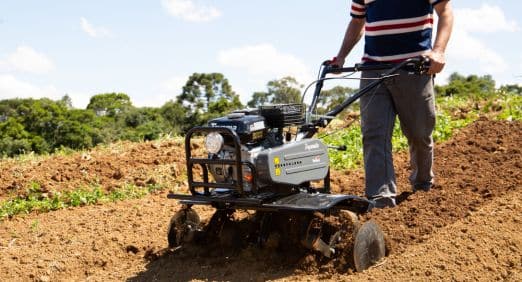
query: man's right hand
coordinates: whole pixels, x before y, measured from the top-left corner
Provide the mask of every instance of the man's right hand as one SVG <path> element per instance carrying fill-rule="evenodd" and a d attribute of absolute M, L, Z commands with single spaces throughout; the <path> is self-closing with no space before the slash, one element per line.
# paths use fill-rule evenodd
<path fill-rule="evenodd" d="M 330 65 L 335 66 L 333 67 L 341 68 L 343 67 L 345 62 L 345 58 L 339 57 L 334 57 L 333 60 L 332 60 Z"/>
<path fill-rule="evenodd" d="M 334 68 L 342 68 L 344 65 L 345 59 L 343 58 L 334 57 L 330 62 L 329 60 L 329 65 Z M 340 74 L 340 72 L 334 72 L 334 74 Z"/>
<path fill-rule="evenodd" d="M 445 65 L 445 57 L 443 52 L 433 50 L 426 54 L 426 57 L 428 57 L 430 61 L 430 66 L 428 72 L 429 75 L 434 75 L 441 72 Z"/>

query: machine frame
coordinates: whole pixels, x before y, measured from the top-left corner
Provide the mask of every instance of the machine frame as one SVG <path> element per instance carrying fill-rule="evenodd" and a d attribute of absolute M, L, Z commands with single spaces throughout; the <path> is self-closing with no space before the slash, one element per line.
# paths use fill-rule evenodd
<path fill-rule="evenodd" d="M 272 211 L 312 211 L 327 212 L 332 209 L 341 210 L 348 210 L 358 214 L 370 211 L 375 205 L 374 201 L 359 196 L 334 194 L 330 194 L 330 173 L 323 179 L 324 187 L 313 188 L 306 184 L 297 186 L 289 193 L 265 192 L 259 191 L 256 185 L 257 171 L 253 163 L 241 159 L 241 144 L 239 136 L 232 129 L 225 127 L 218 127 L 203 126 L 193 128 L 186 133 L 185 144 L 188 184 L 191 195 L 170 193 L 167 198 L 180 200 L 181 203 L 189 207 L 193 205 L 210 205 L 218 209 L 234 209 Z M 318 79 L 315 83 L 315 91 L 310 105 L 305 115 L 306 121 L 300 128 L 295 140 L 310 139 L 317 133 L 319 127 L 325 127 L 330 121 L 334 117 L 362 96 L 368 93 L 402 69 L 414 73 L 426 73 L 429 63 L 425 57 L 415 57 L 396 64 L 383 64 L 357 65 L 353 67 L 341 68 L 331 65 L 330 61 L 325 61 L 322 65 L 322 70 Z M 311 120 L 312 114 L 316 109 L 319 97 L 325 80 L 337 78 L 327 78 L 327 74 L 352 73 L 372 70 L 387 70 L 380 77 L 355 93 L 333 109 L 317 119 Z M 218 132 L 223 135 L 230 137 L 234 142 L 235 159 L 228 160 L 193 157 L 191 141 L 195 134 L 205 134 L 212 132 Z M 214 164 L 225 165 L 232 165 L 236 167 L 237 183 L 221 183 L 209 181 L 208 165 Z M 248 192 L 243 191 L 243 166 L 247 166 L 251 170 L 252 178 L 252 189 Z M 194 168 L 197 165 L 201 166 L 203 173 L 203 181 L 196 181 L 194 177 Z"/>

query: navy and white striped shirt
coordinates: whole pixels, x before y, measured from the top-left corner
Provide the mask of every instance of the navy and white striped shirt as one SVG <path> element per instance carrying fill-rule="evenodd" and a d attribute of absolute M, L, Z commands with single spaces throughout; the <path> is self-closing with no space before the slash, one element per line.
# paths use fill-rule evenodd
<path fill-rule="evenodd" d="M 383 62 L 399 62 L 408 58 L 414 57 L 427 53 L 432 47 L 433 9 L 434 5 L 447 0 L 352 0 L 351 13 L 352 18 L 366 18 L 365 31 L 365 53 L 362 59 L 365 63 L 374 61 Z"/>

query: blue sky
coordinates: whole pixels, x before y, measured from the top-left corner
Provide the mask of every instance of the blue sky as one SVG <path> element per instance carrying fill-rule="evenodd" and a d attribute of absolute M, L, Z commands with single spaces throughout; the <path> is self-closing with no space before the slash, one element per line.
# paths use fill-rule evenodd
<path fill-rule="evenodd" d="M 93 1 L 52 1 L 0 0 L 0 99 L 19 97 L 46 97 L 58 99 L 67 93 L 72 97 L 74 106 L 82 108 L 86 106 L 90 97 L 98 93 L 123 92 L 129 94 L 135 106 L 160 106 L 180 93 L 182 86 L 192 72 L 221 72 L 228 78 L 233 88 L 245 103 L 254 91 L 264 91 L 267 81 L 289 75 L 296 77 L 300 83 L 307 84 L 314 78 L 320 63 L 336 54 L 349 19 L 349 1 L 334 0 L 326 1 L 225 0 L 217 1 L 205 0 Z M 482 1 L 462 0 L 452 2 L 456 15 L 455 30 L 447 52 L 448 63 L 444 72 L 436 78 L 437 83 L 444 84 L 446 76 L 455 71 L 464 74 L 491 74 L 498 84 L 522 84 L 522 0 L 486 0 Z M 346 65 L 358 62 L 362 55 L 362 40 L 349 57 Z M 355 87 L 357 82 L 336 82 L 329 85 L 342 84 Z"/>

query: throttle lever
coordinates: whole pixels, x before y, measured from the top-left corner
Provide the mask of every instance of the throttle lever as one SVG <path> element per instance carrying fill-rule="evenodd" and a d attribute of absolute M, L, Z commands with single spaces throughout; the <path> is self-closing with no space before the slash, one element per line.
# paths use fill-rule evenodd
<path fill-rule="evenodd" d="M 423 56 L 419 56 L 415 60 L 408 63 L 404 66 L 404 69 L 411 73 L 420 74 L 426 74 L 428 71 L 430 67 L 430 59 L 427 57 Z"/>
<path fill-rule="evenodd" d="M 336 146 L 328 145 L 327 147 L 330 149 L 334 149 L 340 151 L 347 151 L 347 146 L 345 145 Z"/>
<path fill-rule="evenodd" d="M 430 58 L 425 56 L 421 56 L 421 62 L 419 64 L 419 73 L 422 74 L 423 74 L 427 73 L 431 65 L 431 63 Z"/>

